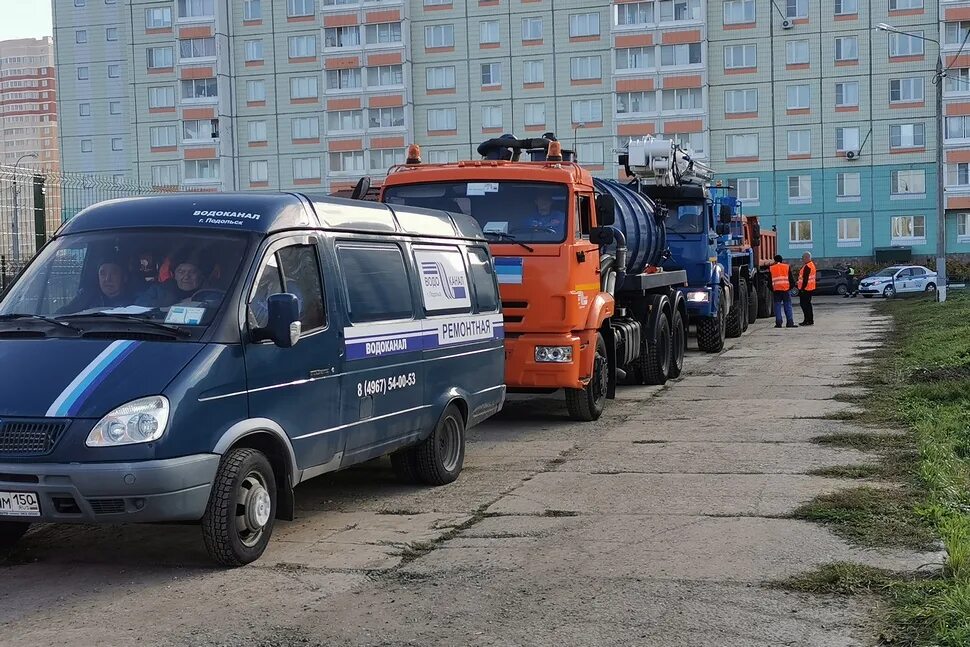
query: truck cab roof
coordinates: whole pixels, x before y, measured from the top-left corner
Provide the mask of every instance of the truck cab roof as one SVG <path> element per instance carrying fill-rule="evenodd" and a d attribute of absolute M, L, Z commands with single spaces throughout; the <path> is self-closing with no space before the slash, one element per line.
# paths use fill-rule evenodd
<path fill-rule="evenodd" d="M 571 162 L 543 162 L 480 160 L 471 160 L 445 164 L 425 164 L 403 165 L 393 167 L 384 182 L 384 186 L 413 183 L 419 180 L 410 174 L 419 173 L 422 182 L 451 181 L 473 178 L 480 180 L 484 179 L 532 181 L 588 186 L 593 187 L 592 175 L 578 164 Z"/>

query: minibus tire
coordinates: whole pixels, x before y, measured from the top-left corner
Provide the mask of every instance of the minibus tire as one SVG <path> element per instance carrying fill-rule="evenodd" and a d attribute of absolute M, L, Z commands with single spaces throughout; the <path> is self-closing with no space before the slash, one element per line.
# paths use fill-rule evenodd
<path fill-rule="evenodd" d="M 597 382 L 602 382 L 605 377 L 600 371 L 609 371 L 606 343 L 601 333 L 597 333 L 593 371 L 588 384 L 583 389 L 566 389 L 565 394 L 568 412 L 573 420 L 588 422 L 597 420 L 601 415 L 606 405 L 606 390 L 602 388 L 602 393 L 597 393 Z"/>
<path fill-rule="evenodd" d="M 5 549 L 13 547 L 27 531 L 31 524 L 26 522 L 1 521 L 0 524 L 0 549 Z"/>
<path fill-rule="evenodd" d="M 414 448 L 409 447 L 404 449 L 396 451 L 390 455 L 390 459 L 393 471 L 398 479 L 404 483 L 409 484 L 414 484 L 422 482 L 418 474 L 417 461 Z"/>
<path fill-rule="evenodd" d="M 465 422 L 460 410 L 453 404 L 449 404 L 430 436 L 413 448 L 417 475 L 424 483 L 435 486 L 448 484 L 456 480 L 462 469 L 465 452 Z"/>
<path fill-rule="evenodd" d="M 225 566 L 240 566 L 253 562 L 262 555 L 270 539 L 274 525 L 277 508 L 276 480 L 271 464 L 263 453 L 251 448 L 235 448 L 222 457 L 213 485 L 208 504 L 202 520 L 203 538 L 209 556 L 218 563 Z M 257 487 L 262 488 L 269 500 L 268 514 L 264 505 L 259 508 L 264 516 L 268 517 L 256 534 L 249 522 L 255 523 L 255 501 L 253 497 Z M 252 534 L 245 537 L 237 527 L 240 506 L 244 513 L 242 523 L 248 527 L 243 532 Z"/>

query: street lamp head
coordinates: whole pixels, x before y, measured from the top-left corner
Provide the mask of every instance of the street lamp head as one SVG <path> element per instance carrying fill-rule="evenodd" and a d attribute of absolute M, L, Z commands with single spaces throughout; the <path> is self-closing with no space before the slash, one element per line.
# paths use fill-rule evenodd
<path fill-rule="evenodd" d="M 878 30 L 890 32 L 897 32 L 898 30 L 897 28 L 887 23 L 880 23 L 875 26 Z"/>

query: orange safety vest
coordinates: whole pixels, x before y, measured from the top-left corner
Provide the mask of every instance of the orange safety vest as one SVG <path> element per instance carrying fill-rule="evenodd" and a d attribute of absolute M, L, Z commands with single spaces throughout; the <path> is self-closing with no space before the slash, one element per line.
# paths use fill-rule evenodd
<path fill-rule="evenodd" d="M 805 290 L 811 292 L 815 291 L 816 287 L 816 267 L 813 261 L 809 261 L 806 266 L 809 270 Z"/>
<path fill-rule="evenodd" d="M 770 271 L 772 279 L 772 287 L 773 291 L 787 291 L 790 289 L 789 274 L 790 270 L 788 265 L 784 263 L 775 263 L 770 266 Z"/>

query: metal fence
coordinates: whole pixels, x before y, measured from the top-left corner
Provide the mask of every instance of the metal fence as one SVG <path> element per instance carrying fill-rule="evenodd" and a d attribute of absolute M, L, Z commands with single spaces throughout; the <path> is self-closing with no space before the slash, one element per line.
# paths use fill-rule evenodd
<path fill-rule="evenodd" d="M 161 192 L 163 190 L 111 178 L 83 174 L 63 173 L 0 165 L 0 290 L 6 287 L 8 283 L 62 224 L 90 205 L 106 200 Z"/>

